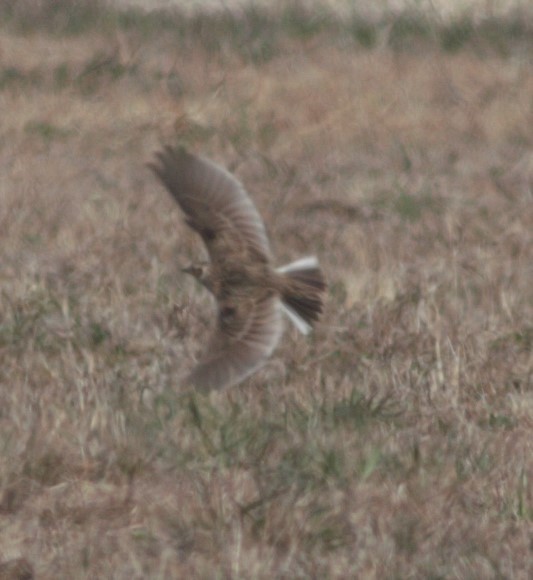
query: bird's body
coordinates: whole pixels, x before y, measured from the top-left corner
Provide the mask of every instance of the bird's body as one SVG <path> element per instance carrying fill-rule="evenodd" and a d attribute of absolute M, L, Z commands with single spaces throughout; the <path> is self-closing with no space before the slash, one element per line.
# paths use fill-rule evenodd
<path fill-rule="evenodd" d="M 187 224 L 200 234 L 209 252 L 210 260 L 208 264 L 194 265 L 184 270 L 198 279 L 216 298 L 218 310 L 218 325 L 203 357 L 185 381 L 197 388 L 210 390 L 238 383 L 264 364 L 280 340 L 283 328 L 282 315 L 283 310 L 302 332 L 308 332 L 321 313 L 323 306 L 322 296 L 326 285 L 316 258 L 305 258 L 283 268 L 275 269 L 264 225 L 256 209 L 240 182 L 224 169 L 206 159 L 187 152 L 184 148 L 166 147 L 150 166 L 183 210 Z"/>

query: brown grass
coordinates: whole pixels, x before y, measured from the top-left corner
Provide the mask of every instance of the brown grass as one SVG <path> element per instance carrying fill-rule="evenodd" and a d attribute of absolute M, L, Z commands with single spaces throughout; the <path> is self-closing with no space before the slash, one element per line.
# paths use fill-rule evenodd
<path fill-rule="evenodd" d="M 0 577 L 32 577 L 13 570 L 33 568 L 36 578 L 529 578 L 532 559 L 533 323 L 532 96 L 531 51 L 509 41 L 505 51 L 467 48 L 449 54 L 428 38 L 414 50 L 390 47 L 386 35 L 369 51 L 339 35 L 281 30 L 271 49 L 246 47 L 226 32 L 208 45 L 209 29 L 143 28 L 141 17 L 136 24 L 92 27 L 77 35 L 56 34 L 33 23 L 31 30 L 6 24 L 0 31 L 0 447 Z M 265 218 L 279 264 L 313 252 L 319 256 L 331 284 L 326 317 L 309 340 L 289 331 L 269 365 L 237 389 L 200 398 L 180 393 L 175 377 L 191 365 L 207 334 L 212 315 L 209 298 L 179 272 L 179 265 L 203 252 L 200 244 L 184 225 L 177 209 L 144 165 L 162 142 L 179 140 L 226 165 L 242 178 Z"/>

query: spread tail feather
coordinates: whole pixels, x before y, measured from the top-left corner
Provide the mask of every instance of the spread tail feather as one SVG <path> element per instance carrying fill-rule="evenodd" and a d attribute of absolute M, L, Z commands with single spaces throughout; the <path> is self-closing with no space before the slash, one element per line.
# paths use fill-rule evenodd
<path fill-rule="evenodd" d="M 317 260 L 315 256 L 303 258 L 276 270 L 281 274 L 284 281 L 281 294 L 283 309 L 301 333 L 307 334 L 311 329 L 313 323 L 317 321 L 323 311 L 323 293 L 327 286 Z"/>

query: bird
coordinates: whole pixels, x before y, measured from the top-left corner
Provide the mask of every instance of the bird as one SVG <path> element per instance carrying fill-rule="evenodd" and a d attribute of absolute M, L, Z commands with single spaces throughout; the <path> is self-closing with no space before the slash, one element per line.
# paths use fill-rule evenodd
<path fill-rule="evenodd" d="M 182 269 L 184 273 L 191 275 L 215 297 L 217 308 L 217 322 L 212 335 L 197 364 L 185 378 L 184 383 L 202 392 L 222 389 L 238 384 L 264 365 L 280 341 L 283 330 L 283 313 L 287 316 L 301 333 L 307 334 L 318 320 L 324 309 L 324 294 L 327 287 L 324 275 L 315 256 L 307 257 L 275 269 L 264 222 L 242 183 L 226 169 L 207 158 L 192 152 L 182 145 L 173 146 L 165 145 L 148 165 L 182 210 L 186 224 L 200 236 L 207 249 L 209 260 L 192 264 Z"/>

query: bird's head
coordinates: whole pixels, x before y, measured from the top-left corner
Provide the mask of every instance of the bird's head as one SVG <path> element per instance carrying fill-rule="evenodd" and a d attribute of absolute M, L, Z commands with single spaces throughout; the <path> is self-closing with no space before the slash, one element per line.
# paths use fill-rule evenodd
<path fill-rule="evenodd" d="M 200 262 L 202 263 L 192 264 L 187 267 L 182 268 L 182 272 L 186 273 L 192 276 L 197 279 L 200 283 L 209 288 L 210 284 L 209 283 L 210 279 L 209 274 L 209 264 L 206 262 Z"/>

